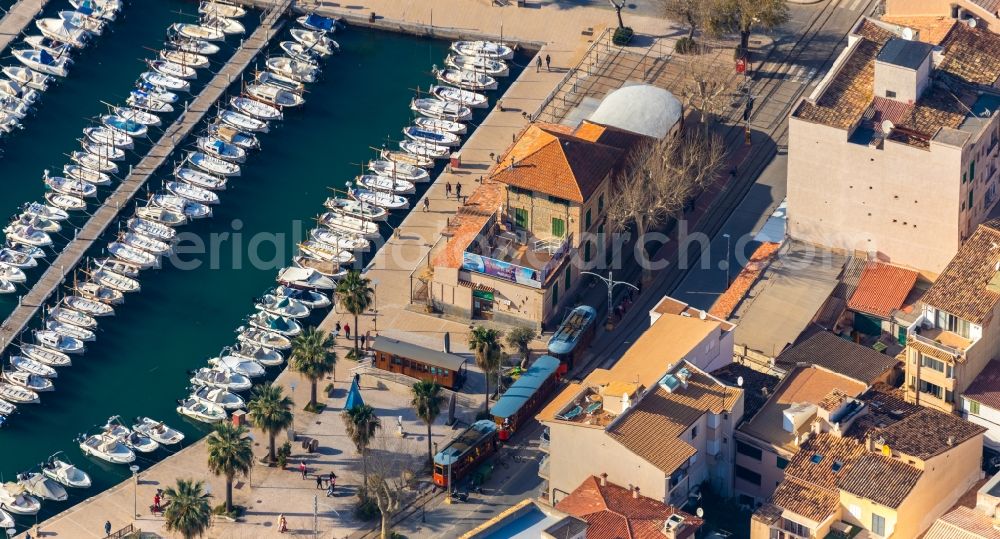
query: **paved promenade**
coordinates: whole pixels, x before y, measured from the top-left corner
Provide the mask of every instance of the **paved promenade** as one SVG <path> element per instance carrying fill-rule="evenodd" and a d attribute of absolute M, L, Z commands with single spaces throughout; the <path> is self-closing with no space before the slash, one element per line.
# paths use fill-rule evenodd
<path fill-rule="evenodd" d="M 0 53 L 3 53 L 7 48 L 25 29 L 35 18 L 48 2 L 48 0 L 18 0 L 3 17 L 0 21 Z"/>

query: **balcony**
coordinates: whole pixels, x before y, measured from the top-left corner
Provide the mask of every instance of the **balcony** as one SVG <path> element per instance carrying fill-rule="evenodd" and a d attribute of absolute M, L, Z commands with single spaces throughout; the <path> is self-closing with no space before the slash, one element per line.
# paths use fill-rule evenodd
<path fill-rule="evenodd" d="M 975 344 L 975 342 L 951 331 L 933 327 L 932 323 L 925 315 L 921 315 L 907 331 L 907 340 L 915 341 L 945 353 L 959 358 L 964 357 L 969 348 Z"/>
<path fill-rule="evenodd" d="M 462 270 L 488 275 L 535 288 L 544 288 L 548 279 L 570 253 L 572 245 L 572 234 L 568 234 L 564 237 L 536 237 L 527 231 L 506 225 L 498 214 L 494 214 L 486 223 L 474 241 L 468 246 L 463 254 Z"/>

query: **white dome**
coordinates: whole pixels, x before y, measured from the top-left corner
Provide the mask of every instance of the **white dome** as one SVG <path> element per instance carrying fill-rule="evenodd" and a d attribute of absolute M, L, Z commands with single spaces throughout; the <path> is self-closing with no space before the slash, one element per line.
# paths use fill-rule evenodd
<path fill-rule="evenodd" d="M 682 104 L 668 90 L 645 84 L 639 84 L 621 88 L 612 92 L 605 97 L 589 119 L 593 123 L 614 127 L 660 139 L 664 138 L 674 125 L 682 118 Z"/>

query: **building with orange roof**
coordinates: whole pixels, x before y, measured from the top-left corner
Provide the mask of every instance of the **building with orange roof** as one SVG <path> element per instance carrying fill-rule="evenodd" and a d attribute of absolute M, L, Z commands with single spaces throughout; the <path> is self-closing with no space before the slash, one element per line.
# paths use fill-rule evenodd
<path fill-rule="evenodd" d="M 957 23 L 984 28 L 996 33 L 1000 33 L 1000 0 L 886 0 L 884 18 L 891 20 L 899 24 L 905 24 L 908 19 L 917 19 L 915 26 L 919 29 L 921 19 L 930 19 L 934 18 L 953 23 Z"/>
<path fill-rule="evenodd" d="M 891 316 L 904 305 L 918 278 L 918 273 L 910 269 L 876 261 L 871 261 L 865 266 L 855 291 L 848 300 L 847 307 L 853 314 L 853 328 L 857 331 L 871 335 L 880 335 L 884 332 L 892 331 Z"/>

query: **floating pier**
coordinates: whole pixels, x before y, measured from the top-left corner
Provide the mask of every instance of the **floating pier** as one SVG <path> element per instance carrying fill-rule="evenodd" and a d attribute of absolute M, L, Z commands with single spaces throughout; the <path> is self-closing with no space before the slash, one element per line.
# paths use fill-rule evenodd
<path fill-rule="evenodd" d="M 0 53 L 4 52 L 7 48 L 25 29 L 30 24 L 31 24 L 47 4 L 49 0 L 19 0 L 6 13 L 0 21 Z"/>

